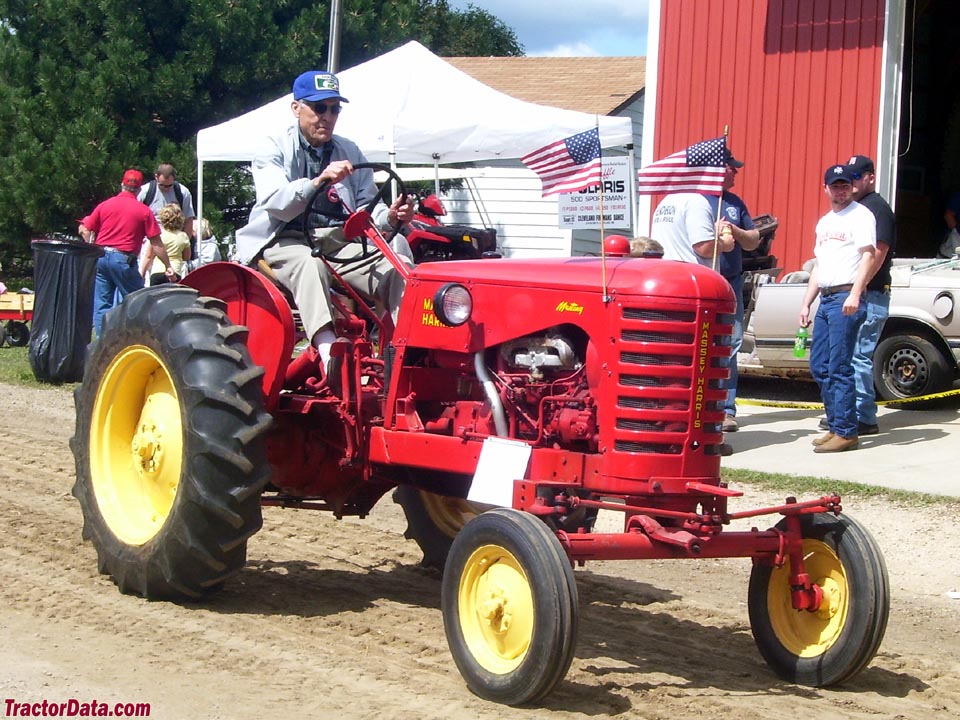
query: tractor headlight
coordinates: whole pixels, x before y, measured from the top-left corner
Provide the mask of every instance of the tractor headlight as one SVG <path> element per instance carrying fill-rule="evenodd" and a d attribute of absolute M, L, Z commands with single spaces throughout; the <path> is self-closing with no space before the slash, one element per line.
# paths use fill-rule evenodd
<path fill-rule="evenodd" d="M 448 326 L 457 327 L 467 322 L 471 318 L 473 302 L 471 294 L 466 287 L 458 283 L 448 283 L 440 288 L 435 294 L 433 302 L 435 314 L 440 321 Z"/>

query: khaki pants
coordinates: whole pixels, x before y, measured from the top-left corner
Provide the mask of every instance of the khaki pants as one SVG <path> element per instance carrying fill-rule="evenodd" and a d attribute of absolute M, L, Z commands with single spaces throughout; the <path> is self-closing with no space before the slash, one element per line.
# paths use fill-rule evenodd
<path fill-rule="evenodd" d="M 312 250 L 301 233 L 279 235 L 276 241 L 262 252 L 263 259 L 268 263 L 282 285 L 292 291 L 307 337 L 312 339 L 318 330 L 332 323 L 332 310 L 330 298 L 331 276 L 321 259 L 312 256 Z M 325 256 L 333 259 L 333 266 L 343 279 L 363 297 L 374 302 L 391 313 L 395 321 L 405 282 L 385 257 L 368 242 L 368 252 L 373 251 L 374 255 L 361 259 L 363 248 L 361 242 L 347 242 L 339 228 L 318 230 L 314 242 Z"/>

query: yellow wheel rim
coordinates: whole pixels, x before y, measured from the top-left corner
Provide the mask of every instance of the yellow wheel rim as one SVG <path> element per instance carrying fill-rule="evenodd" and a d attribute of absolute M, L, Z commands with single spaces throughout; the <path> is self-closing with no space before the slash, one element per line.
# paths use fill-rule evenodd
<path fill-rule="evenodd" d="M 516 557 L 504 548 L 494 545 L 485 545 L 474 551 L 465 565 L 459 584 L 459 616 L 465 642 L 471 654 L 483 669 L 496 674 L 506 674 L 516 669 L 523 661 L 529 648 L 533 632 L 535 612 L 532 591 L 526 575 Z"/>
<path fill-rule="evenodd" d="M 182 467 L 183 433 L 179 399 L 168 371 L 156 353 L 145 346 L 135 345 L 126 348 L 116 356 L 103 375 L 94 405 L 90 426 L 90 459 L 92 483 L 98 507 L 105 522 L 118 539 L 130 545 L 142 545 L 155 536 L 169 516 L 178 489 Z"/>
<path fill-rule="evenodd" d="M 420 491 L 421 498 L 425 509 L 435 527 L 439 529 L 443 534 L 451 538 L 455 537 L 467 521 L 480 514 L 483 510 L 473 504 L 463 499 L 440 495 L 424 491 Z"/>
<path fill-rule="evenodd" d="M 843 566 L 839 558 L 831 547 L 819 540 L 805 539 L 803 543 L 804 569 L 814 583 L 822 590 L 823 596 L 819 609 L 815 611 L 797 610 L 792 607 L 789 576 L 790 570 L 789 560 L 782 568 L 775 568 L 771 574 L 767 599 L 769 616 L 772 628 L 785 648 L 798 657 L 808 658 L 821 656 L 837 641 L 844 628 L 849 606 L 849 589 Z"/>

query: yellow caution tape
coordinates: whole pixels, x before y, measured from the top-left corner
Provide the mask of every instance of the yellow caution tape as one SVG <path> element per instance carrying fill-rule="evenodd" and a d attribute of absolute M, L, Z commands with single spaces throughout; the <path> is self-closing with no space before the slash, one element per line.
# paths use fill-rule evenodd
<path fill-rule="evenodd" d="M 877 401 L 877 405 L 886 405 L 911 403 L 946 397 L 960 395 L 960 389 L 920 396 L 884 401 Z"/>
<path fill-rule="evenodd" d="M 823 408 L 823 403 L 803 403 L 787 401 L 767 400 L 760 400 L 748 399 L 736 397 L 736 405 L 785 408 L 792 409 L 807 409 L 814 410 Z"/>
<path fill-rule="evenodd" d="M 824 407 L 822 403 L 803 403 L 787 401 L 765 400 L 756 400 L 737 397 L 736 401 L 738 405 L 798 409 L 820 410 Z M 876 405 L 897 405 L 927 401 L 940 398 L 960 395 L 960 389 L 919 396 L 892 400 L 878 400 Z"/>

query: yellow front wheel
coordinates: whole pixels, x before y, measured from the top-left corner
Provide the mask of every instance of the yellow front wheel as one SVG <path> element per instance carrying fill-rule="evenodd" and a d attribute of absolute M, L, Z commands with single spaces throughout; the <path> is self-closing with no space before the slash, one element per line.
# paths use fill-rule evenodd
<path fill-rule="evenodd" d="M 486 699 L 510 705 L 526 704 L 544 696 L 565 676 L 574 655 L 578 617 L 577 593 L 571 565 L 556 536 L 538 517 L 511 509 L 495 509 L 478 516 L 466 524 L 453 541 L 444 572 L 442 591 L 442 609 L 447 640 L 456 664 L 471 691 Z"/>
<path fill-rule="evenodd" d="M 889 582 L 881 550 L 867 530 L 846 515 L 816 514 L 802 517 L 803 568 L 823 596 L 816 610 L 795 610 L 792 605 L 789 559 L 780 569 L 768 564 L 756 564 L 751 575 L 748 597 L 748 606 L 752 631 L 761 654 L 779 676 L 791 682 L 815 686 L 827 686 L 841 683 L 862 670 L 876 654 L 884 634 L 889 612 Z M 786 521 L 781 521 L 777 528 L 786 529 Z"/>

